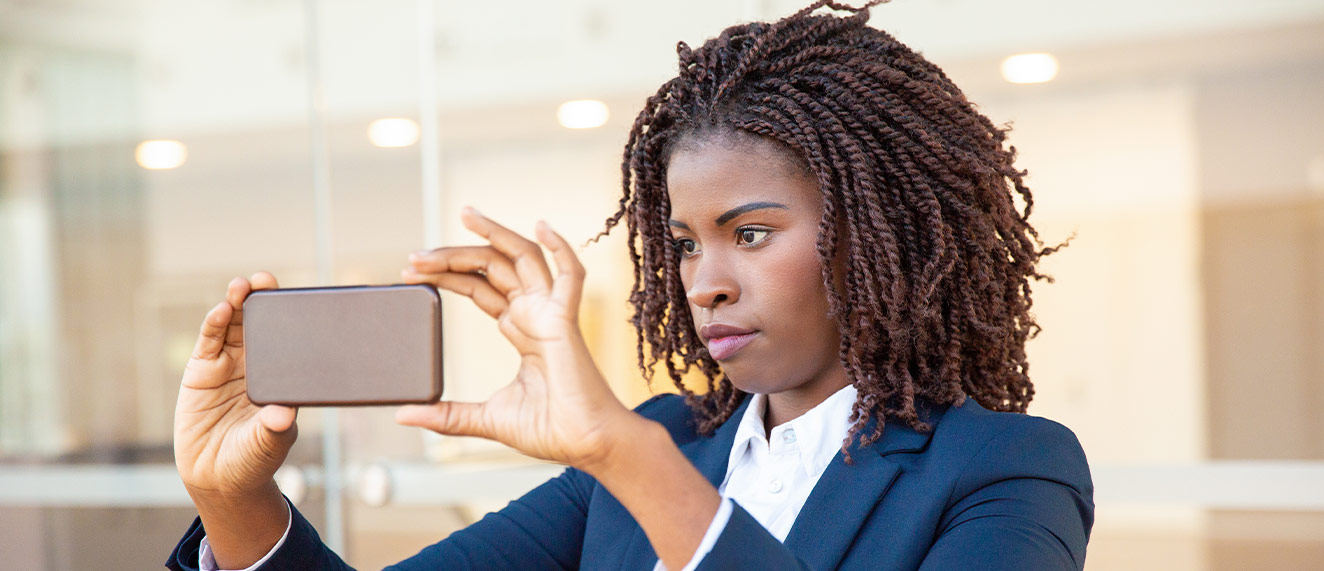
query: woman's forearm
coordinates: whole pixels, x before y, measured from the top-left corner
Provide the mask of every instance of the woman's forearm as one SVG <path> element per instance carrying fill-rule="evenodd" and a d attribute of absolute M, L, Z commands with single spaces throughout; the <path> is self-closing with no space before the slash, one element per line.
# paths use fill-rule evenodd
<path fill-rule="evenodd" d="M 720 506 L 721 498 L 716 489 L 689 461 L 674 443 L 666 429 L 656 422 L 632 414 L 633 419 L 618 431 L 618 443 L 597 465 L 584 467 L 585 471 L 596 478 L 631 514 L 641 526 L 660 560 L 672 571 L 680 570 L 693 556 Z"/>
<path fill-rule="evenodd" d="M 220 569 L 245 569 L 269 553 L 286 531 L 290 515 L 284 498 L 273 480 L 269 486 L 250 496 L 216 495 L 188 490 L 201 519 L 214 557 Z"/>

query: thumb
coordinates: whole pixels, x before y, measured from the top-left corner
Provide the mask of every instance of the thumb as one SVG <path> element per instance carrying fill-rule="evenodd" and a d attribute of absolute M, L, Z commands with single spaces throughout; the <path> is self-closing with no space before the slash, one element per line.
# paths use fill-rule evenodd
<path fill-rule="evenodd" d="M 278 405 L 266 405 L 261 408 L 258 414 L 258 419 L 261 425 L 268 430 L 275 433 L 283 433 L 290 429 L 294 424 L 297 414 L 297 409 L 290 407 Z"/>
<path fill-rule="evenodd" d="M 474 436 L 491 439 L 493 436 L 482 423 L 483 404 L 444 401 L 428 405 L 406 405 L 397 410 L 395 417 L 396 422 L 403 425 L 425 428 L 445 435 Z"/>

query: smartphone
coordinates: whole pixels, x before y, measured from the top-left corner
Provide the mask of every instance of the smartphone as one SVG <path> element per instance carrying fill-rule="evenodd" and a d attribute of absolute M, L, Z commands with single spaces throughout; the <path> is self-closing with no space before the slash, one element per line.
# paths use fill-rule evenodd
<path fill-rule="evenodd" d="M 243 304 L 243 336 L 246 353 L 247 396 L 258 405 L 328 406 L 381 405 L 436 402 L 443 389 L 441 344 L 442 340 L 440 296 L 435 288 L 421 284 L 377 286 L 348 286 L 262 290 L 251 293 Z"/>

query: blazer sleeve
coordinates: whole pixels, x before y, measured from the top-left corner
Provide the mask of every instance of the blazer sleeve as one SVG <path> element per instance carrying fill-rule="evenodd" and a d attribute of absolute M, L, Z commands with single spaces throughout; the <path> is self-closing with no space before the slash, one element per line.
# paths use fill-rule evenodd
<path fill-rule="evenodd" d="M 541 485 L 501 510 L 487 515 L 477 522 L 424 549 L 413 557 L 389 567 L 383 571 L 418 571 L 442 569 L 471 570 L 546 569 L 578 569 L 590 498 L 596 480 L 575 468 L 568 468 L 559 476 Z"/>
<path fill-rule="evenodd" d="M 329 570 L 352 570 L 332 551 L 324 546 L 312 524 L 285 498 L 290 508 L 290 527 L 284 542 L 258 570 L 290 569 Z M 195 517 L 193 522 L 166 561 L 165 566 L 174 571 L 198 571 L 200 544 L 206 532 L 199 518 Z"/>
<path fill-rule="evenodd" d="M 578 567 L 586 520 L 588 502 L 594 483 L 591 477 L 570 467 L 560 475 L 546 482 L 500 510 L 424 549 L 412 557 L 389 567 L 384 571 L 407 571 L 445 569 L 468 570 L 543 569 L 574 569 Z M 347 564 L 324 544 L 311 524 L 291 505 L 292 522 L 286 541 L 258 571 L 275 571 L 293 569 L 312 571 L 353 571 Z M 199 543 L 206 532 L 197 518 L 167 560 L 166 566 L 175 571 L 197 571 Z"/>
<path fill-rule="evenodd" d="M 698 564 L 695 571 L 720 571 L 734 569 L 757 569 L 761 571 L 808 571 L 807 565 L 799 559 L 752 516 L 736 502 L 732 502 L 732 511 L 726 525 L 711 549 Z"/>
<path fill-rule="evenodd" d="M 1083 570 L 1086 547 L 1093 521 L 1093 486 L 1084 452 L 1072 431 L 1050 420 L 1028 416 L 994 438 L 969 463 L 954 487 L 952 501 L 940 520 L 937 537 L 921 567 L 922 571 L 956 570 L 974 568 L 993 570 Z"/>

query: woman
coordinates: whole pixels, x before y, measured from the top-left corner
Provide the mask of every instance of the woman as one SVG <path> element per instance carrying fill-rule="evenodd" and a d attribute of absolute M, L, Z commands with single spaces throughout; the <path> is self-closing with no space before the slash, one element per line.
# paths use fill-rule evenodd
<path fill-rule="evenodd" d="M 612 395 L 587 350 L 576 321 L 584 271 L 565 239 L 540 222 L 534 243 L 467 208 L 462 219 L 488 246 L 444 248 L 412 255 L 404 279 L 464 294 L 492 317 L 523 359 L 516 379 L 485 403 L 445 402 L 399 409 L 397 421 L 447 434 L 492 438 L 535 457 L 569 464 L 564 474 L 391 569 L 691 569 L 1080 569 L 1093 518 L 1092 485 L 1085 457 L 1073 433 L 1056 423 L 1022 414 L 1033 394 L 1023 344 L 1035 331 L 1029 287 L 1043 249 L 1027 220 L 1032 202 L 1001 131 L 979 114 L 941 70 L 883 32 L 866 27 L 867 11 L 822 0 L 783 21 L 733 26 L 695 51 L 680 43 L 680 74 L 647 100 L 625 147 L 623 199 L 606 229 L 625 219 L 637 278 L 632 296 L 644 375 L 660 360 L 683 396 L 658 396 L 631 412 Z M 200 515 L 167 564 L 177 570 L 213 563 L 223 569 L 344 569 L 304 518 L 285 501 L 271 478 L 295 440 L 294 409 L 252 405 L 244 395 L 241 303 L 251 290 L 277 287 L 269 273 L 232 281 L 225 300 L 210 312 L 183 378 L 176 418 L 176 464 Z M 696 395 L 680 379 L 695 366 L 708 378 L 708 388 Z M 852 12 L 848 17 L 810 14 L 822 6 Z M 555 272 L 544 262 L 541 246 L 552 252 Z"/>

